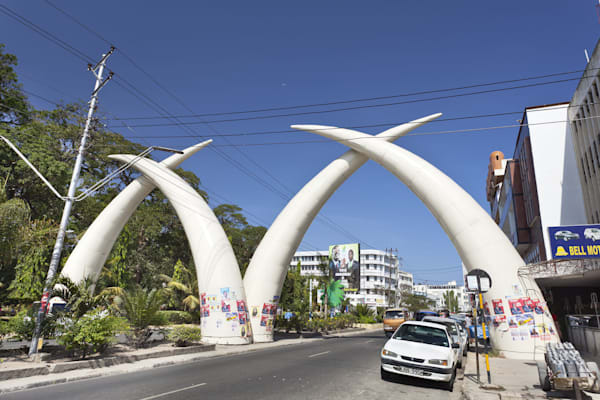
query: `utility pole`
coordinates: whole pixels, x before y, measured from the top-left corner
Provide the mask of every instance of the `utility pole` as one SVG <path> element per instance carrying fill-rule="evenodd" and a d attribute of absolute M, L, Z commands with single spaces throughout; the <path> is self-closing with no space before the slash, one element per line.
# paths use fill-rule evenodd
<path fill-rule="evenodd" d="M 113 53 L 115 48 L 111 47 L 110 51 L 102 56 L 101 60 L 94 66 L 88 63 L 88 70 L 92 72 L 96 79 L 95 85 L 91 97 L 89 108 L 85 125 L 71 179 L 55 244 L 52 254 L 48 272 L 44 287 L 39 309 L 36 320 L 35 329 L 29 351 L 30 357 L 36 354 L 42 346 L 43 342 L 43 338 L 41 335 L 41 325 L 47 311 L 52 283 L 58 267 L 63 247 L 66 230 L 68 224 L 72 206 L 75 199 L 75 192 L 77 187 L 87 141 L 89 136 L 89 132 L 93 114 L 96 108 L 98 94 L 101 89 L 112 77 L 113 75 L 112 71 L 104 81 L 102 77 L 107 59 Z"/>

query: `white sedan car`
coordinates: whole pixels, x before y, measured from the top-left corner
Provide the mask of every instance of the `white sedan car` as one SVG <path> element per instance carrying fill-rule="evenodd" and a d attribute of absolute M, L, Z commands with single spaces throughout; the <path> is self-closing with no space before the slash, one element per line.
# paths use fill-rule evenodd
<path fill-rule="evenodd" d="M 452 338 L 453 342 L 460 344 L 460 348 L 456 350 L 458 362 L 458 368 L 462 368 L 463 364 L 463 359 L 467 354 L 467 339 L 466 335 L 462 335 L 459 323 L 455 320 L 450 318 L 434 317 L 426 317 L 422 320 L 425 322 L 429 322 L 441 324 L 446 326 L 448 332 Z"/>
<path fill-rule="evenodd" d="M 454 343 L 445 325 L 435 323 L 415 321 L 407 321 L 402 324 L 384 346 L 381 353 L 381 376 L 385 381 L 395 374 L 406 375 L 445 383 L 448 390 L 452 390 L 456 374 L 456 370 L 458 361 L 456 349 L 460 348 L 460 343 Z"/>

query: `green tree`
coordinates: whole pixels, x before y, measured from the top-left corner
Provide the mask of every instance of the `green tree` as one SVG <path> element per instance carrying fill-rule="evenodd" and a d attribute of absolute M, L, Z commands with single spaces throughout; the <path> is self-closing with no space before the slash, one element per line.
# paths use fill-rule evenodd
<path fill-rule="evenodd" d="M 145 344 L 151 333 L 149 326 L 158 320 L 158 313 L 163 301 L 162 291 L 155 289 L 150 290 L 137 286 L 123 292 L 119 297 L 118 308 L 122 315 L 126 317 L 133 329 L 133 336 L 134 344 L 139 347 Z"/>
<path fill-rule="evenodd" d="M 405 308 L 411 312 L 416 312 L 420 310 L 427 309 L 435 306 L 435 301 L 432 300 L 424 296 L 416 294 L 407 291 L 403 291 L 401 295 L 400 303 L 400 307 Z"/>
<path fill-rule="evenodd" d="M 21 84 L 18 81 L 17 75 L 13 67 L 17 65 L 17 56 L 4 52 L 5 45 L 0 43 L 0 121 L 16 124 L 27 123 L 30 113 L 30 108 L 25 95 L 22 90 Z"/>
<path fill-rule="evenodd" d="M 452 290 L 448 290 L 450 291 L 446 291 L 443 295 L 443 299 L 446 307 L 449 311 L 454 313 L 458 312 L 459 306 L 458 297 L 454 291 Z"/>

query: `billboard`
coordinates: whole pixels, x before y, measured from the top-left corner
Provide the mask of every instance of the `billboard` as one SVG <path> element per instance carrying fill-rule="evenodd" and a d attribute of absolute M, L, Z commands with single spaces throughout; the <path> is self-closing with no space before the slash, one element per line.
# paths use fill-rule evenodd
<path fill-rule="evenodd" d="M 571 226 L 567 226 L 549 227 L 550 245 L 553 259 L 573 259 L 600 258 L 600 225 L 575 225 Z"/>
<path fill-rule="evenodd" d="M 329 246 L 329 268 L 333 270 L 334 279 L 342 281 L 344 287 L 344 291 L 349 292 L 357 292 L 360 288 L 360 246 L 357 242 L 350 244 L 338 244 Z"/>

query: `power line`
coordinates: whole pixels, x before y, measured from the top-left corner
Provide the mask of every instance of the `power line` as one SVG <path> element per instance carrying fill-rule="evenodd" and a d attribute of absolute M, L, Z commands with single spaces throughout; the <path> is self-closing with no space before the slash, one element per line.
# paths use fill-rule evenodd
<path fill-rule="evenodd" d="M 186 125 L 195 125 L 213 123 L 221 123 L 269 119 L 305 115 L 309 115 L 365 109 L 393 106 L 448 99 L 484 94 L 500 92 L 540 86 L 552 84 L 561 83 L 583 79 L 587 77 L 581 78 L 573 78 L 523 85 L 477 91 L 450 95 L 433 97 L 421 99 L 415 99 L 397 102 L 369 105 L 364 105 L 325 110 L 309 111 L 303 112 L 258 116 L 226 119 L 203 121 L 193 121 L 173 123 L 161 123 L 143 124 L 131 125 L 137 127 L 160 127 L 177 125 L 182 123 Z M 152 119 L 161 119 L 161 117 L 156 117 Z M 126 118 L 125 119 L 130 120 L 133 118 Z"/>
<path fill-rule="evenodd" d="M 290 195 L 281 191 L 224 153 L 213 147 L 210 149 L 224 158 L 243 172 L 268 189 L 281 197 L 287 202 L 291 199 Z M 165 109 L 120 76 L 120 79 L 130 88 L 125 88 L 128 91 L 148 106 L 152 105 L 164 112 L 166 115 L 162 117 L 175 121 L 174 125 L 181 125 L 180 121 Z M 152 81 L 156 85 L 177 101 L 178 103 L 190 112 L 193 112 L 182 100 L 164 86 L 147 71 L 121 49 L 117 50 L 126 57 L 132 64 Z M 234 147 L 236 151 L 276 182 L 289 193 L 291 192 L 284 184 L 266 169 L 238 148 Z M 79 21 L 74 17 L 50 2 L 46 0 L 47 3 L 90 32 L 103 41 L 113 46 L 113 44 L 96 32 Z M 317 216 L 338 231 L 353 238 L 354 241 L 358 238 L 333 221 L 323 215 Z M 207 126 L 210 130 L 217 134 L 216 130 L 207 122 L 200 122 Z M 194 132 L 190 131 L 192 135 L 196 136 Z M 366 243 L 364 240 L 360 242 Z"/>

